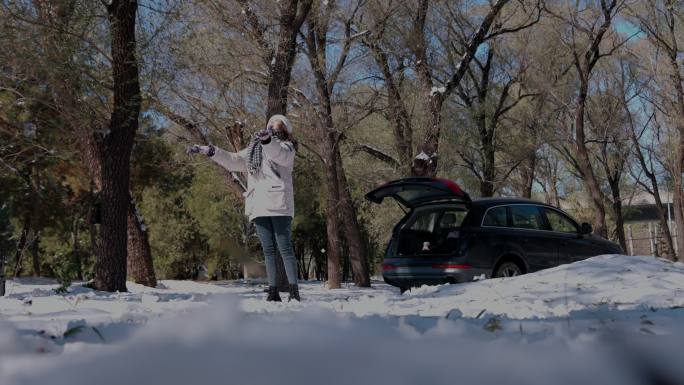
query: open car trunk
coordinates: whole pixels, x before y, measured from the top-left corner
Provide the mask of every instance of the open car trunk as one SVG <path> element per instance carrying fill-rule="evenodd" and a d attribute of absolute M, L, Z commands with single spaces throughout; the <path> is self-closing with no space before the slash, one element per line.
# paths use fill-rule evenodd
<path fill-rule="evenodd" d="M 371 202 L 380 203 L 386 198 L 392 198 L 410 211 L 395 227 L 387 252 L 387 257 L 401 257 L 450 255 L 456 251 L 460 232 L 460 227 L 466 215 L 471 198 L 454 182 L 446 179 L 436 178 L 406 178 L 387 183 L 368 193 L 365 197 Z"/>
<path fill-rule="evenodd" d="M 466 206 L 462 204 L 440 204 L 419 208 L 410 212 L 400 226 L 394 231 L 391 243 L 391 249 L 388 255 L 393 257 L 444 256 L 453 255 L 458 249 L 461 226 L 468 212 Z"/>
<path fill-rule="evenodd" d="M 377 188 L 366 194 L 366 199 L 372 202 L 380 204 L 387 197 L 395 199 L 398 203 L 407 208 L 411 209 L 427 203 L 445 201 L 452 202 L 469 203 L 471 200 L 468 194 L 463 191 L 455 182 L 446 179 L 438 178 L 406 178 L 387 183 Z"/>

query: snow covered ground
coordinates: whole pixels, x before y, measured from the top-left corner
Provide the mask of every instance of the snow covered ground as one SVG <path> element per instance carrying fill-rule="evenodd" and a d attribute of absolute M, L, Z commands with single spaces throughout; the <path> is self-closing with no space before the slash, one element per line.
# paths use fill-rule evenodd
<path fill-rule="evenodd" d="M 129 283 L 129 293 L 106 294 L 75 286 L 65 295 L 54 294 L 55 282 L 43 280 L 8 281 L 7 296 L 0 299 L 0 385 L 65 384 L 196 384 L 207 383 L 290 384 L 313 383 L 338 384 L 372 383 L 411 384 L 451 383 L 504 384 L 684 384 L 684 265 L 647 257 L 603 256 L 515 278 L 487 280 L 465 284 L 425 287 L 400 295 L 398 290 L 376 281 L 371 289 L 348 287 L 330 292 L 320 283 L 301 284 L 303 303 L 266 303 L 262 286 L 240 282 L 208 283 L 163 280 L 156 290 Z"/>

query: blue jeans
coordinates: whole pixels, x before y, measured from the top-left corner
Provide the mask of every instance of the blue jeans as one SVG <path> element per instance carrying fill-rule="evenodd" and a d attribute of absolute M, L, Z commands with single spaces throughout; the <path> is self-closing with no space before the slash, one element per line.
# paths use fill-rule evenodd
<path fill-rule="evenodd" d="M 256 229 L 262 248 L 265 258 L 265 263 L 269 286 L 277 286 L 276 267 L 276 244 L 284 263 L 287 278 L 290 284 L 297 284 L 297 263 L 293 249 L 291 235 L 291 229 L 292 217 L 288 216 L 270 216 L 266 217 L 258 217 L 254 219 Z"/>

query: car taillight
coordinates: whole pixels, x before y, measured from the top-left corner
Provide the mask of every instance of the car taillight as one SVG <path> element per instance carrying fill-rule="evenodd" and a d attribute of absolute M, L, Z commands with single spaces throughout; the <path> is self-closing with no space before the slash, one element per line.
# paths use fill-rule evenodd
<path fill-rule="evenodd" d="M 458 264 L 436 264 L 432 265 L 432 268 L 437 269 L 470 269 L 471 267 L 470 265 Z"/>
<path fill-rule="evenodd" d="M 398 269 L 396 268 L 398 267 L 392 264 L 383 264 L 383 270 L 385 271 Z"/>

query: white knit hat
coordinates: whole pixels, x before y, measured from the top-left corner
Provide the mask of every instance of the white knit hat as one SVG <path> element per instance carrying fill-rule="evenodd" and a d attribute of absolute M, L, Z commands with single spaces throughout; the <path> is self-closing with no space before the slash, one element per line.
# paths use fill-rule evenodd
<path fill-rule="evenodd" d="M 292 134 L 293 128 L 288 118 L 283 115 L 279 114 L 275 114 L 269 118 L 267 125 L 268 126 L 272 125 L 275 121 L 279 120 L 280 121 L 284 124 L 286 129 L 289 134 Z"/>

